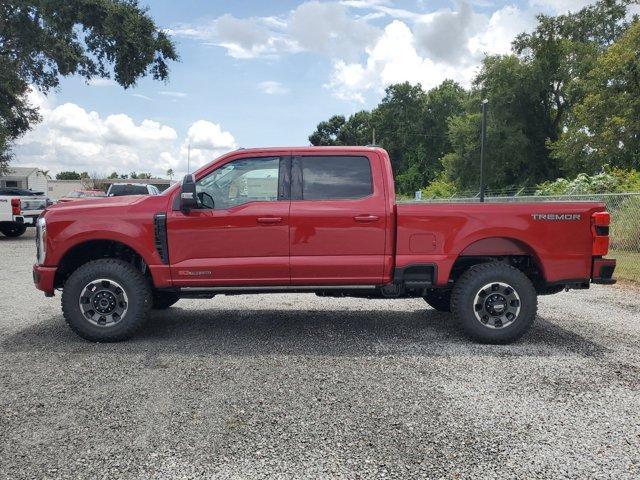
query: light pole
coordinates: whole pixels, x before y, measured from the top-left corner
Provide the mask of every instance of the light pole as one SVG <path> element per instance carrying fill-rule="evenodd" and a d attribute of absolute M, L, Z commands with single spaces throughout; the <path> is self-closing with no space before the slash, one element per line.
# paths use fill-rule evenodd
<path fill-rule="evenodd" d="M 486 137 L 486 124 L 488 103 L 488 99 L 484 99 L 482 102 L 482 115 L 481 138 L 480 167 L 480 202 L 484 202 L 485 191 L 484 174 L 484 159 L 487 140 Z"/>
<path fill-rule="evenodd" d="M 191 148 L 190 143 L 189 141 L 188 148 L 188 158 L 187 173 L 190 173 L 190 150 Z"/>

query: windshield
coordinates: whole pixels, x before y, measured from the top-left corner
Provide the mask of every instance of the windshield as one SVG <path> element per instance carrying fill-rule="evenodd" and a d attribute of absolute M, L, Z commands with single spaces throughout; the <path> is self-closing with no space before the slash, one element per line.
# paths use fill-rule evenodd
<path fill-rule="evenodd" d="M 149 193 L 146 185 L 112 185 L 109 191 L 109 196 L 115 196 L 138 195 L 145 195 Z"/>

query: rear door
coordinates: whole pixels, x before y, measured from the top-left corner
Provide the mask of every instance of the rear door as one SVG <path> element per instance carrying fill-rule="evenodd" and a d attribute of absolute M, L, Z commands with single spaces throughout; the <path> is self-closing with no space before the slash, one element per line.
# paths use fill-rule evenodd
<path fill-rule="evenodd" d="M 378 284 L 382 282 L 387 221 L 384 187 L 378 158 L 374 153 L 364 154 L 346 155 L 302 155 L 293 157 L 290 218 L 291 232 L 290 263 L 292 285 L 347 285 Z"/>

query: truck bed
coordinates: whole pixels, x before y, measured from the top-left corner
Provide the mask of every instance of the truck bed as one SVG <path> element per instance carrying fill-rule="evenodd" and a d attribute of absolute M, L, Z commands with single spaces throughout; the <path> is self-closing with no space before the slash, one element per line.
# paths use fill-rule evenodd
<path fill-rule="evenodd" d="M 605 210 L 605 204 L 594 202 L 459 203 L 415 203 L 397 204 L 396 268 L 412 264 L 437 264 L 437 284 L 446 284 L 453 264 L 459 255 L 479 256 L 486 255 L 531 255 L 539 265 L 547 282 L 588 279 L 591 273 L 592 253 L 591 217 L 593 213 Z"/>

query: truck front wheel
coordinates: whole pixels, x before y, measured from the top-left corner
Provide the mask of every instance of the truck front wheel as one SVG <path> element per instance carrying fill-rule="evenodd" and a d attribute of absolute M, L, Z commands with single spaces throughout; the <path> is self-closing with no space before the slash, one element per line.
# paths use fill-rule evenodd
<path fill-rule="evenodd" d="M 72 273 L 64 284 L 62 296 L 62 306 L 64 318 L 73 331 L 87 340 L 99 342 L 113 342 L 130 338 L 143 324 L 147 318 L 152 301 L 151 290 L 148 282 L 142 274 L 130 264 L 118 259 L 100 259 L 84 264 Z"/>
<path fill-rule="evenodd" d="M 26 225 L 21 223 L 13 222 L 8 222 L 6 223 L 0 224 L 0 232 L 6 236 L 12 238 L 18 237 L 22 235 L 26 232 Z"/>
<path fill-rule="evenodd" d="M 454 286 L 452 293 L 451 306 L 454 317 L 461 325 L 467 335 L 481 343 L 503 344 L 510 343 L 521 337 L 532 326 L 537 310 L 537 294 L 531 281 L 519 270 L 505 263 L 493 262 L 473 266 L 460 277 Z"/>

